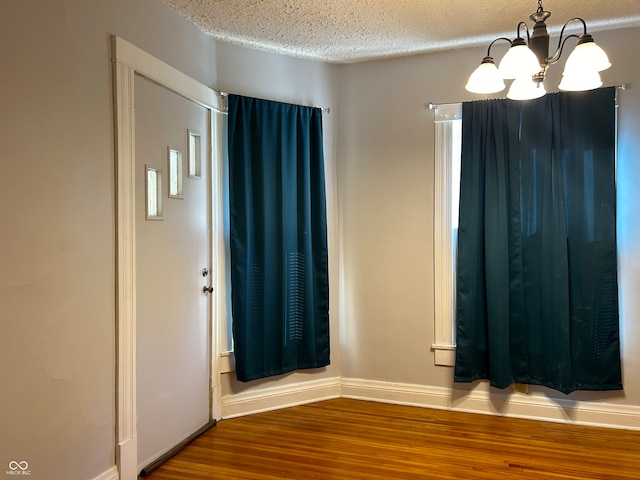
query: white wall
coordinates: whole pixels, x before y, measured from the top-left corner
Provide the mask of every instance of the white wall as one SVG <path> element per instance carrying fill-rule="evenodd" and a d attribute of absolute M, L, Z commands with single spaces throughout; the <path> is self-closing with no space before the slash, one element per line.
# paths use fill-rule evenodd
<path fill-rule="evenodd" d="M 466 79 L 487 52 L 484 47 L 342 66 L 339 71 L 339 102 L 338 173 L 344 281 L 342 323 L 344 348 L 342 363 L 342 377 L 380 382 L 393 382 L 439 389 L 453 399 L 466 395 L 471 387 L 452 383 L 452 368 L 434 366 L 432 350 L 434 322 L 433 231 L 434 133 L 433 114 L 423 106 L 426 102 L 443 103 L 477 99 L 463 89 Z M 628 48 L 629 39 L 639 37 L 640 29 L 631 29 L 615 32 L 597 32 L 593 37 L 610 55 L 613 67 L 602 74 L 605 85 L 629 83 L 630 89 L 620 92 L 620 121 L 618 187 L 619 191 L 619 260 L 624 392 L 602 393 L 575 392 L 567 398 L 602 401 L 640 407 L 640 380 L 634 373 L 640 369 L 640 300 L 636 293 L 640 285 L 640 229 L 635 211 L 640 195 L 636 186 L 640 181 L 640 168 L 636 160 L 640 139 L 637 134 L 640 121 L 640 69 L 635 52 Z M 562 68 L 561 63 L 551 69 L 547 90 L 556 90 Z M 541 388 L 531 390 L 530 396 L 565 398 L 562 394 Z M 501 395 L 497 390 L 490 393 L 495 400 Z"/>

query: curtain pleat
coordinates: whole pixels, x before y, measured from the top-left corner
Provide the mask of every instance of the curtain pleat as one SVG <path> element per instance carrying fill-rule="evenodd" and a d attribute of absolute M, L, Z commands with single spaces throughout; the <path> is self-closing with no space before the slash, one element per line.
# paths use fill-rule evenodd
<path fill-rule="evenodd" d="M 322 127 L 322 115 L 319 109 L 229 94 L 229 151 L 231 272 L 234 349 L 237 379 L 247 381 L 300 369 L 324 367 L 329 364 L 329 300 L 326 207 Z"/>
<path fill-rule="evenodd" d="M 489 379 L 492 386 L 504 388 L 513 383 L 539 384 L 567 393 L 576 390 L 614 390 L 622 388 L 620 366 L 616 244 L 615 133 L 615 88 L 607 88 L 589 92 L 552 94 L 533 101 L 490 100 L 463 103 L 463 135 L 457 263 L 456 348 L 455 382 Z"/>

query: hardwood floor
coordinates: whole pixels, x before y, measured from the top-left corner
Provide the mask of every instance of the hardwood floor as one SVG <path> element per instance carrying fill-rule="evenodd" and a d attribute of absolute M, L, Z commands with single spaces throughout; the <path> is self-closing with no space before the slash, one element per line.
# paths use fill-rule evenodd
<path fill-rule="evenodd" d="M 638 480 L 640 476 L 640 432 L 560 424 L 444 411 L 345 399 L 338 399 L 222 421 L 146 478 L 153 480 L 201 479 L 226 479 L 235 480 L 270 479 L 276 480 L 435 479 L 467 480 L 476 479 L 557 479 Z"/>

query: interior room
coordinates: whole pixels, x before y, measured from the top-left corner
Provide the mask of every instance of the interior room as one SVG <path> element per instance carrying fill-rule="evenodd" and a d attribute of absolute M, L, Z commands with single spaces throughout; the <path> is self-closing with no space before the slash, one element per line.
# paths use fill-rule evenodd
<path fill-rule="evenodd" d="M 640 5 L 632 0 L 612 3 L 545 0 L 553 50 L 563 22 L 583 15 L 591 34 L 609 56 L 612 66 L 602 73 L 603 86 L 617 88 L 617 264 L 622 390 L 561 392 L 535 385 L 498 389 L 485 382 L 456 383 L 451 361 L 437 361 L 437 291 L 435 235 L 437 217 L 435 188 L 436 140 L 433 106 L 505 96 L 505 92 L 480 96 L 464 89 L 468 78 L 485 56 L 492 38 L 514 35 L 518 20 L 528 21 L 536 1 L 482 2 L 467 9 L 465 17 L 451 18 L 444 2 L 382 2 L 388 10 L 423 12 L 409 25 L 393 25 L 402 16 L 386 16 L 371 2 L 365 2 L 380 30 L 366 40 L 364 50 L 332 31 L 334 46 L 299 32 L 313 30 L 313 16 L 278 43 L 209 33 L 179 9 L 180 5 L 208 3 L 153 0 L 9 0 L 2 3 L 0 19 L 0 141 L 3 171 L 0 181 L 2 231 L 0 281 L 0 379 L 3 384 L 0 420 L 0 470 L 47 480 L 132 480 L 150 458 L 137 444 L 137 423 L 143 424 L 144 374 L 140 374 L 143 334 L 136 338 L 136 297 L 142 307 L 143 285 L 136 286 L 136 265 L 122 248 L 127 241 L 141 262 L 146 246 L 134 242 L 144 237 L 122 210 L 127 201 L 144 201 L 145 183 L 124 189 L 120 159 L 144 147 L 143 138 L 126 122 L 121 105 L 130 100 L 130 120 L 143 96 L 140 77 L 155 67 L 201 90 L 213 102 L 196 127 L 204 139 L 210 124 L 212 155 L 218 161 L 225 157 L 224 93 L 322 109 L 328 257 L 330 365 L 243 382 L 236 379 L 230 344 L 224 264 L 224 219 L 214 220 L 212 275 L 216 289 L 201 295 L 214 303 L 203 348 L 210 357 L 205 384 L 210 420 L 218 421 L 340 398 L 640 431 L 640 343 L 640 246 L 636 207 L 640 174 L 636 151 L 640 148 L 640 67 L 634 41 L 640 38 Z M 330 2 L 354 33 L 362 34 L 358 16 L 343 2 Z M 179 119 L 179 111 L 148 100 L 150 120 Z M 558 92 L 565 54 L 559 64 L 550 66 L 545 82 L 548 92 Z M 273 11 L 274 23 L 295 14 L 300 2 L 278 2 L 282 9 Z M 319 47 L 312 52 L 295 47 L 299 35 Z M 429 36 L 429 25 L 449 36 L 440 41 Z M 495 44 L 492 51 L 498 59 L 508 48 Z M 165 208 L 188 199 L 165 199 Z M 253 2 L 255 10 L 275 2 Z M 265 24 L 256 22 L 256 35 L 263 33 Z M 211 194 L 225 196 L 214 182 Z M 133 51 L 138 65 L 124 59 Z M 122 92 L 138 94 L 127 101 Z M 121 82 L 135 77 L 135 86 Z"/>

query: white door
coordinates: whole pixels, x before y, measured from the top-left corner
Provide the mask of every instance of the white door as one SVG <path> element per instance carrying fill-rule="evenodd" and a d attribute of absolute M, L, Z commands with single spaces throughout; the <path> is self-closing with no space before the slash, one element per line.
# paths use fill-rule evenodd
<path fill-rule="evenodd" d="M 208 111 L 201 106 L 140 76 L 136 76 L 135 85 L 136 230 L 136 383 L 138 472 L 210 421 L 210 348 L 211 344 L 210 295 L 202 290 L 211 283 L 211 261 L 209 233 L 210 218 L 209 165 L 210 120 Z M 189 168 L 189 152 L 193 149 L 201 162 L 199 172 Z"/>

